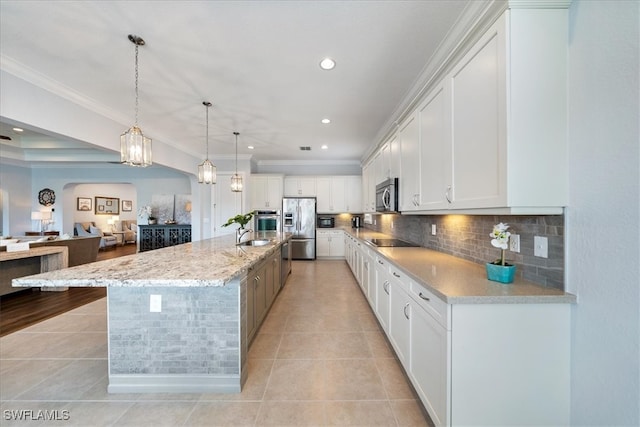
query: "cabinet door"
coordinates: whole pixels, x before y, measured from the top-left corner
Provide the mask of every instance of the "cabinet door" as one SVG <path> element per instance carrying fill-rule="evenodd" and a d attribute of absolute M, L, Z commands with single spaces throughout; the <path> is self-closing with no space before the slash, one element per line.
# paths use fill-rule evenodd
<path fill-rule="evenodd" d="M 411 342 L 410 353 L 410 365 L 409 374 L 416 390 L 435 425 L 447 425 L 447 379 L 448 365 L 447 361 L 448 347 L 448 331 L 441 325 L 426 311 L 416 303 L 412 302 L 410 321 Z"/>
<path fill-rule="evenodd" d="M 401 126 L 399 133 L 401 151 L 402 173 L 402 178 L 400 181 L 400 191 L 399 198 L 402 211 L 414 211 L 419 209 L 418 201 L 420 193 L 419 185 L 421 173 L 420 164 L 419 127 L 415 112 Z"/>
<path fill-rule="evenodd" d="M 347 212 L 347 205 L 346 200 L 347 196 L 346 187 L 346 181 L 345 177 L 340 176 L 336 176 L 331 178 L 331 212 L 338 213 Z"/>
<path fill-rule="evenodd" d="M 246 282 L 246 299 L 247 321 L 247 338 L 248 342 L 251 342 L 255 333 L 257 328 L 255 314 L 255 305 L 256 283 L 256 277 L 252 270 L 248 276 Z"/>
<path fill-rule="evenodd" d="M 406 369 L 409 367 L 410 355 L 410 331 L 411 305 L 410 299 L 407 293 L 403 290 L 400 282 L 391 278 L 390 283 L 390 296 L 389 331 L 388 335 L 393 346 L 400 361 Z"/>
<path fill-rule="evenodd" d="M 375 212 L 375 187 L 374 180 L 372 176 L 372 168 L 371 163 L 369 163 L 363 167 L 362 174 L 362 198 L 363 212 Z"/>
<path fill-rule="evenodd" d="M 267 209 L 276 210 L 281 209 L 283 193 L 283 180 L 282 176 L 268 176 L 252 175 L 250 180 L 251 184 L 251 202 L 252 210 L 259 209 Z"/>
<path fill-rule="evenodd" d="M 452 110 L 452 152 L 453 173 L 451 203 L 452 208 L 474 208 L 506 206 L 506 109 L 505 105 L 506 67 L 504 55 L 504 34 L 494 27 L 473 47 L 453 69 L 451 75 Z"/>
<path fill-rule="evenodd" d="M 250 188 L 251 200 L 251 210 L 260 209 L 267 209 L 266 181 L 266 177 L 252 175 L 250 179 L 250 183 L 251 189 Z"/>
<path fill-rule="evenodd" d="M 342 231 L 332 231 L 330 235 L 330 252 L 332 257 L 345 257 L 345 253 L 344 234 Z"/>
<path fill-rule="evenodd" d="M 328 231 L 318 230 L 316 232 L 316 253 L 317 257 L 327 257 L 331 256 L 331 251 L 330 240 L 331 238 Z"/>
<path fill-rule="evenodd" d="M 268 209 L 277 210 L 282 209 L 283 187 L 283 178 L 278 176 L 276 177 L 268 177 L 266 181 L 266 189 L 267 199 L 266 204 Z"/>
<path fill-rule="evenodd" d="M 260 325 L 265 314 L 267 306 L 266 305 L 267 298 L 266 294 L 267 276 L 267 264 L 263 264 L 256 270 L 255 281 L 255 290 L 254 303 L 255 317 L 256 327 Z"/>
<path fill-rule="evenodd" d="M 379 321 L 384 330 L 388 335 L 389 329 L 390 295 L 390 286 L 387 263 L 379 258 L 376 259 L 375 272 L 376 276 L 375 280 L 376 296 L 376 302 L 375 311 Z"/>
<path fill-rule="evenodd" d="M 450 149 L 451 145 L 450 134 L 450 114 L 448 110 L 448 94 L 443 85 L 439 85 L 428 97 L 425 103 L 420 106 L 418 112 L 420 128 L 420 166 L 421 170 L 419 199 L 418 203 L 420 210 L 439 209 L 448 209 L 447 197 L 450 197 L 451 189 L 449 188 L 451 180 L 451 160 Z M 482 167 L 480 164 L 475 167 Z"/>
<path fill-rule="evenodd" d="M 329 213 L 333 212 L 331 208 L 332 203 L 331 196 L 331 190 L 332 186 L 330 177 L 318 177 L 316 180 L 317 202 L 317 213 Z"/>
<path fill-rule="evenodd" d="M 314 197 L 317 195 L 316 184 L 316 177 L 300 177 L 298 181 L 299 181 L 298 188 L 299 186 L 299 195 L 306 197 Z"/>
<path fill-rule="evenodd" d="M 353 213 L 359 213 L 363 212 L 362 191 L 362 177 L 358 176 L 346 176 L 345 181 L 346 194 L 345 196 L 346 212 Z"/>
<path fill-rule="evenodd" d="M 400 142 L 397 135 L 394 135 L 389 142 L 389 172 L 390 178 L 401 177 L 400 147 Z"/>

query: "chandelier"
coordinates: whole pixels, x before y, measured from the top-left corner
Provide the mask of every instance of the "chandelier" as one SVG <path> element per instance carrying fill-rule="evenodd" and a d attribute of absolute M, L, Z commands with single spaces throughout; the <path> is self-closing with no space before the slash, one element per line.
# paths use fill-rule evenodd
<path fill-rule="evenodd" d="M 216 167 L 208 158 L 209 134 L 209 116 L 208 112 L 212 104 L 210 102 L 204 101 L 203 104 L 206 108 L 206 157 L 202 164 L 198 164 L 198 182 L 206 184 L 216 184 Z"/>
<path fill-rule="evenodd" d="M 231 179 L 231 192 L 243 192 L 243 183 L 242 176 L 238 174 L 237 161 L 238 157 L 237 152 L 238 137 L 239 133 L 237 132 L 232 132 L 235 136 L 235 172 Z"/>
<path fill-rule="evenodd" d="M 121 135 L 121 163 L 133 166 L 147 167 L 152 164 L 151 148 L 153 140 L 143 135 L 142 131 L 138 126 L 138 57 L 138 47 L 145 45 L 145 41 L 140 37 L 133 35 L 129 35 L 128 38 L 135 46 L 135 124 Z"/>

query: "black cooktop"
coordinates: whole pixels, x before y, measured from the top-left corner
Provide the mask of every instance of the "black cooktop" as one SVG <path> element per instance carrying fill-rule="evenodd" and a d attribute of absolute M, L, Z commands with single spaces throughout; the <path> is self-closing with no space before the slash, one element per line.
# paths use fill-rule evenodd
<path fill-rule="evenodd" d="M 379 239 L 373 238 L 367 240 L 377 247 L 417 247 L 418 245 L 405 241 L 399 239 L 391 238 L 383 238 Z"/>

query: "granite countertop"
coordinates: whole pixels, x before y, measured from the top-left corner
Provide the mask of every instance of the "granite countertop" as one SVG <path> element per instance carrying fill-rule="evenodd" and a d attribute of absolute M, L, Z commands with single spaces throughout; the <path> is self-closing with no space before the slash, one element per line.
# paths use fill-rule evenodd
<path fill-rule="evenodd" d="M 222 286 L 248 271 L 250 267 L 271 255 L 274 251 L 279 250 L 283 242 L 290 238 L 289 234 L 271 233 L 251 233 L 244 236 L 243 240 L 268 238 L 275 243 L 262 246 L 237 246 L 234 234 L 135 254 L 40 274 L 13 279 L 12 284 L 19 287 L 130 287 L 157 286 L 187 287 L 204 286 Z"/>
<path fill-rule="evenodd" d="M 517 278 L 510 284 L 503 284 L 487 280 L 484 266 L 457 257 L 421 247 L 376 247 L 365 240 L 372 238 L 387 238 L 391 236 L 363 229 L 342 228 L 345 232 L 358 239 L 375 253 L 391 262 L 415 282 L 434 294 L 445 302 L 451 304 L 462 304 L 503 303 L 515 304 L 550 303 L 576 303 L 576 296 L 556 289 L 546 287 Z"/>

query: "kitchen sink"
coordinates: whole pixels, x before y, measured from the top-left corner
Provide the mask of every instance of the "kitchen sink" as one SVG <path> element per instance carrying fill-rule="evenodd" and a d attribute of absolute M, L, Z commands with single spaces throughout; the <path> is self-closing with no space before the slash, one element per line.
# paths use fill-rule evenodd
<path fill-rule="evenodd" d="M 237 245 L 241 246 L 263 246 L 272 243 L 272 241 L 267 239 L 255 239 L 253 240 L 249 240 L 242 242 Z"/>

